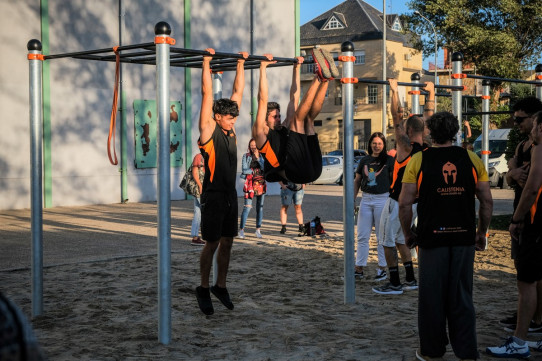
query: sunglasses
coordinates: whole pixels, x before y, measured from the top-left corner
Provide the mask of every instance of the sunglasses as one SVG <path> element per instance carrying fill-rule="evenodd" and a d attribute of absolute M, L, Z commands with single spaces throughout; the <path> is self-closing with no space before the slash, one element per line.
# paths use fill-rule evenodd
<path fill-rule="evenodd" d="M 526 119 L 532 117 L 530 116 L 526 116 L 522 117 L 518 116 L 514 116 L 513 119 L 515 123 L 520 124 Z"/>

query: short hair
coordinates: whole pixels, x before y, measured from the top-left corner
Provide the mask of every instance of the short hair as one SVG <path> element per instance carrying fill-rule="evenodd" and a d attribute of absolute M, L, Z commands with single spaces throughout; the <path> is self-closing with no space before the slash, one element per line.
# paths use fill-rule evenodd
<path fill-rule="evenodd" d="M 533 116 L 534 120 L 536 123 L 536 125 L 538 125 L 542 124 L 542 111 L 540 111 L 536 112 Z"/>
<path fill-rule="evenodd" d="M 411 129 L 413 133 L 423 133 L 424 131 L 424 123 L 423 119 L 418 116 L 414 115 L 411 115 L 406 121 L 405 130 L 408 134 L 408 129 Z"/>
<path fill-rule="evenodd" d="M 513 105 L 512 110 L 515 112 L 519 111 L 523 111 L 528 114 L 531 115 L 537 112 L 542 110 L 542 101 L 535 97 L 526 97 L 519 100 Z"/>
<path fill-rule="evenodd" d="M 456 139 L 456 136 L 459 130 L 459 124 L 458 120 L 455 115 L 449 112 L 437 112 L 427 120 L 427 126 L 430 131 L 430 135 L 433 140 L 438 144 L 443 144 L 448 141 L 452 141 Z"/>
<path fill-rule="evenodd" d="M 215 101 L 214 100 L 213 107 L 213 113 L 215 114 L 226 115 L 230 115 L 233 117 L 237 117 L 239 114 L 239 108 L 237 102 L 234 101 L 230 99 L 224 98 L 223 98 Z"/>
<path fill-rule="evenodd" d="M 267 116 L 274 110 L 278 110 L 280 113 L 280 105 L 276 102 L 268 102 L 267 105 L 267 111 L 266 116 Z"/>

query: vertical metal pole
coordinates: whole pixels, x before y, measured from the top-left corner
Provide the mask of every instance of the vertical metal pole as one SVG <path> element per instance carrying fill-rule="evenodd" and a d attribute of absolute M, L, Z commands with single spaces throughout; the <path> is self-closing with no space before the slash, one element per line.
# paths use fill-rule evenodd
<path fill-rule="evenodd" d="M 489 151 L 489 114 L 482 114 L 482 147 L 481 158 L 487 171 L 488 170 L 489 156 L 488 149 Z M 482 80 L 482 112 L 489 112 L 490 108 L 490 86 L 491 82 L 488 80 Z"/>
<path fill-rule="evenodd" d="M 462 138 L 462 91 L 452 89 L 452 110 L 454 115 L 456 116 L 459 123 L 459 128 L 456 139 L 456 145 L 461 146 Z M 457 86 L 462 86 L 462 77 L 463 75 L 462 70 L 462 66 L 463 56 L 461 52 L 456 52 L 452 54 L 452 85 Z"/>
<path fill-rule="evenodd" d="M 254 94 L 254 69 L 250 69 L 250 88 L 251 110 L 251 126 L 254 124 L 257 110 L 257 99 Z M 254 54 L 254 0 L 250 0 L 250 54 Z"/>
<path fill-rule="evenodd" d="M 192 156 L 192 90 L 192 85 L 191 68 L 184 68 L 185 81 L 184 90 L 185 94 L 184 121 L 184 130 L 183 128 L 185 142 L 184 147 L 185 154 L 184 163 L 185 171 L 188 171 L 189 166 L 193 157 Z M 191 0 L 184 0 L 184 48 L 189 49 L 191 48 Z M 185 199 L 188 199 L 188 196 L 185 192 Z"/>
<path fill-rule="evenodd" d="M 387 51 L 386 46 L 387 30 L 386 7 L 386 0 L 383 0 L 383 27 L 382 50 L 382 55 L 383 59 L 382 62 L 382 80 L 385 81 L 387 80 Z M 382 88 L 382 132 L 386 137 L 387 125 L 387 85 L 383 83 Z"/>
<path fill-rule="evenodd" d="M 222 72 L 218 72 L 213 74 L 212 81 L 213 92 L 213 96 L 214 100 L 222 99 Z M 213 256 L 212 270 L 213 270 L 212 277 L 213 275 L 213 285 L 215 285 L 217 281 L 218 273 L 217 257 L 218 251 L 218 247 Z"/>
<path fill-rule="evenodd" d="M 169 344 L 171 337 L 171 257 L 170 253 L 171 243 L 171 198 L 170 175 L 170 129 L 169 108 L 170 44 L 166 42 L 156 44 L 156 62 L 157 100 L 156 98 L 158 122 L 157 149 L 158 161 L 157 178 L 158 224 L 158 269 L 159 305 L 158 309 L 159 315 L 159 341 L 163 344 Z M 171 28 L 167 22 L 160 22 L 155 25 L 156 39 L 167 39 L 171 33 Z"/>
<path fill-rule="evenodd" d="M 434 34 L 435 50 L 435 54 L 434 58 L 435 62 L 434 67 L 434 85 L 438 85 L 437 63 L 438 48 L 437 35 L 435 28 L 431 22 L 432 29 L 433 27 Z M 437 98 L 439 98 L 435 96 L 434 103 L 435 108 L 434 112 L 437 112 Z"/>
<path fill-rule="evenodd" d="M 416 114 L 421 114 L 420 100 L 420 88 L 418 87 L 412 87 L 412 89 L 410 93 L 411 95 L 411 115 Z M 421 78 L 419 74 L 414 72 L 411 76 L 411 82 L 413 83 L 420 84 L 420 80 Z"/>
<path fill-rule="evenodd" d="M 41 315 L 43 311 L 43 201 L 42 180 L 43 162 L 42 164 L 43 114 L 42 79 L 42 45 L 39 40 L 33 39 L 27 43 L 29 66 L 30 131 L 30 143 L 31 147 L 30 151 L 31 173 L 31 240 L 32 312 L 33 317 Z"/>
<path fill-rule="evenodd" d="M 120 105 L 120 129 L 121 151 L 120 163 L 121 181 L 121 201 L 122 203 L 126 202 L 128 198 L 127 191 L 127 165 L 128 161 L 127 150 L 127 146 L 128 142 L 127 137 L 126 99 L 126 95 L 123 86 L 123 71 L 124 65 L 121 61 L 119 72 L 119 81 Z M 123 37 L 125 29 L 125 8 L 123 0 L 119 0 L 119 46 L 123 46 Z"/>
<path fill-rule="evenodd" d="M 542 64 L 537 64 L 535 68 L 536 76 L 536 81 L 541 83 L 541 85 L 536 85 L 536 96 L 538 99 L 542 101 Z"/>
<path fill-rule="evenodd" d="M 354 91 L 352 82 L 343 82 L 342 86 L 343 102 L 342 106 L 343 116 L 344 172 L 343 180 L 344 184 L 343 191 L 344 251 L 344 304 L 355 304 L 354 250 L 354 196 L 353 181 L 354 177 L 353 172 L 353 93 Z M 343 72 L 343 79 L 352 79 L 353 75 L 353 61 L 344 61 L 342 66 Z M 352 57 L 354 53 L 354 44 L 348 41 L 341 44 L 341 49 L 342 55 L 346 57 Z"/>

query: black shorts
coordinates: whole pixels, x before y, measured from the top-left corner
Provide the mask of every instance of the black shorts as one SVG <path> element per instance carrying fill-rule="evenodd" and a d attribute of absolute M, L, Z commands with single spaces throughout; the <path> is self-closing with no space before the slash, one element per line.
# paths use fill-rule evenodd
<path fill-rule="evenodd" d="M 238 214 L 237 193 L 234 191 L 229 193 L 219 192 L 204 192 L 201 196 L 200 204 L 201 206 L 201 231 L 203 240 L 210 242 L 216 242 L 222 237 L 229 237 L 234 238 L 237 234 L 237 222 Z"/>
<path fill-rule="evenodd" d="M 322 169 L 322 156 L 317 135 L 308 135 L 290 131 L 286 151 L 286 158 L 284 164 L 284 171 L 286 179 L 294 183 L 301 184 L 310 183 L 316 180 L 321 175 Z"/>
<path fill-rule="evenodd" d="M 527 237 L 522 233 L 517 249 L 517 253 L 515 255 L 515 262 L 517 273 L 517 280 L 528 283 L 536 282 L 542 280 L 542 240 L 540 235 Z"/>

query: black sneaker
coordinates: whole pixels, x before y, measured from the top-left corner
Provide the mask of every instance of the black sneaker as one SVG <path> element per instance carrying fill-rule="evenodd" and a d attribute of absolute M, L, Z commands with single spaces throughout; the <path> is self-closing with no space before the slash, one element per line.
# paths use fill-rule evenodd
<path fill-rule="evenodd" d="M 529 325 L 528 334 L 538 334 L 542 333 L 542 323 L 538 324 L 533 321 L 531 321 Z M 503 330 L 510 332 L 515 332 L 516 328 L 516 324 L 513 324 L 503 328 L 505 329 Z"/>
<path fill-rule="evenodd" d="M 199 286 L 196 289 L 196 295 L 199 307 L 202 312 L 207 315 L 212 315 L 214 312 L 214 310 L 210 296 L 209 289 L 210 288 L 206 288 Z"/>
<path fill-rule="evenodd" d="M 286 227 L 287 226 L 283 225 L 282 224 L 280 232 L 281 234 L 285 234 L 286 232 Z"/>
<path fill-rule="evenodd" d="M 387 294 L 394 295 L 398 295 L 403 293 L 402 285 L 401 284 L 396 286 L 390 283 L 386 283 L 388 284 L 381 286 L 372 288 L 373 292 L 386 295 Z"/>
<path fill-rule="evenodd" d="M 374 281 L 379 282 L 377 281 L 382 281 L 387 279 L 387 275 L 386 271 L 381 269 L 377 269 L 377 273 L 374 278 Z"/>
<path fill-rule="evenodd" d="M 499 324 L 503 326 L 515 326 L 517 323 L 517 312 L 514 312 L 513 315 L 503 319 L 499 321 Z"/>
<path fill-rule="evenodd" d="M 215 285 L 210 288 L 211 292 L 220 300 L 225 307 L 231 310 L 234 310 L 234 306 L 231 300 L 228 292 L 226 288 L 222 288 L 218 286 Z"/>
<path fill-rule="evenodd" d="M 305 225 L 299 225 L 298 236 L 301 237 L 306 235 L 306 230 Z"/>

